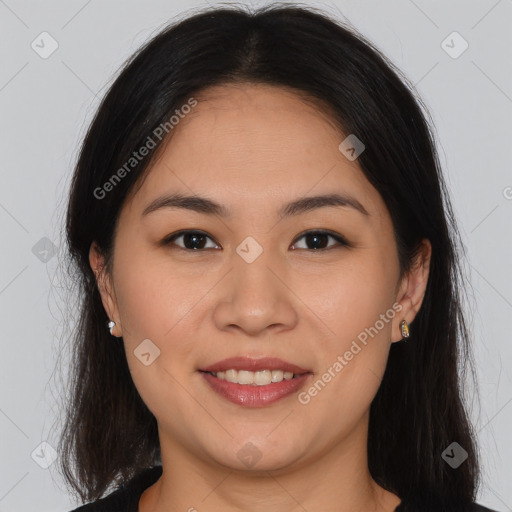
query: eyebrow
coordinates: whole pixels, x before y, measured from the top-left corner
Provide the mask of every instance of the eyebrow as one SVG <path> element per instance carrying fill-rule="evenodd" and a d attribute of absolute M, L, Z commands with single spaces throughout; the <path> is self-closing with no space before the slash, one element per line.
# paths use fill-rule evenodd
<path fill-rule="evenodd" d="M 184 195 L 180 193 L 174 193 L 158 197 L 149 204 L 142 212 L 143 217 L 152 212 L 165 208 L 177 208 L 189 210 L 204 214 L 222 216 L 220 217 L 228 218 L 232 216 L 231 211 L 223 205 L 205 197 Z M 279 210 L 278 215 L 281 218 L 293 216 L 308 212 L 317 209 L 325 207 L 347 207 L 351 208 L 367 217 L 371 216 L 360 202 L 350 195 L 334 193 L 325 195 L 307 196 L 296 199 L 286 204 Z"/>

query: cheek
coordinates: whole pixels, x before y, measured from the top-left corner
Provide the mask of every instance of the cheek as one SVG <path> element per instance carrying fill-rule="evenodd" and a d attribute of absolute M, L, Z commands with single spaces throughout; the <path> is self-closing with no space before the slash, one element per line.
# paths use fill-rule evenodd
<path fill-rule="evenodd" d="M 116 296 L 122 325 L 123 337 L 127 360 L 133 382 L 145 404 L 156 417 L 171 422 L 176 432 L 183 426 L 176 418 L 190 414 L 191 402 L 189 395 L 183 392 L 180 385 L 187 378 L 186 369 L 191 366 L 193 359 L 193 336 L 184 332 L 190 325 L 187 314 L 199 299 L 194 293 L 186 293 L 192 289 L 186 286 L 184 276 L 180 279 L 151 259 L 150 254 L 135 250 L 126 252 L 130 258 L 119 257 L 115 263 Z M 172 410 L 181 413 L 171 417 L 167 417 L 167 412 Z M 144 355 L 149 353 L 144 362 Z"/>
<path fill-rule="evenodd" d="M 312 386 L 306 390 L 308 396 L 303 396 L 303 402 L 309 400 L 320 409 L 326 409 L 326 414 L 331 414 L 350 422 L 357 421 L 368 407 L 377 392 L 386 366 L 391 340 L 392 319 L 398 314 L 393 305 L 394 275 L 390 271 L 384 272 L 383 262 L 376 258 L 354 258 L 326 273 L 307 280 L 309 285 L 297 293 L 308 299 L 303 300 L 315 314 L 316 322 L 322 334 L 317 336 L 315 353 L 319 356 L 319 371 Z"/>
<path fill-rule="evenodd" d="M 393 306 L 395 281 L 395 269 L 386 268 L 385 262 L 371 254 L 354 254 L 337 264 L 323 269 L 314 275 L 310 275 L 300 283 L 296 283 L 294 288 L 308 308 L 303 308 L 304 314 L 309 315 L 321 329 L 322 335 L 318 338 L 324 341 L 325 353 L 343 349 L 361 334 L 372 328 L 378 321 L 375 337 L 384 340 L 390 340 L 391 323 L 394 313 Z M 384 322 L 378 320 L 388 312 Z"/>
<path fill-rule="evenodd" d="M 116 296 L 123 329 L 123 338 L 131 344 L 146 338 L 153 338 L 161 343 L 165 340 L 172 339 L 173 331 L 179 329 L 179 322 L 185 317 L 196 301 L 201 290 L 194 288 L 193 283 L 187 273 L 178 273 L 169 266 L 173 264 L 162 258 L 155 257 L 153 252 L 141 247 L 132 247 L 122 250 L 122 244 L 119 244 L 119 255 L 115 262 L 114 278 L 116 283 Z"/>
<path fill-rule="evenodd" d="M 157 318 L 161 317 L 161 309 L 167 297 L 161 295 L 163 291 L 159 281 L 155 280 L 154 271 L 149 267 L 141 267 L 136 265 L 136 261 L 131 260 L 129 266 L 119 262 L 116 278 L 118 285 L 116 285 L 116 295 L 122 326 L 124 340 L 131 344 L 146 338 L 156 337 L 157 332 L 154 327 Z M 172 311 L 172 305 L 169 305 L 168 311 Z"/>

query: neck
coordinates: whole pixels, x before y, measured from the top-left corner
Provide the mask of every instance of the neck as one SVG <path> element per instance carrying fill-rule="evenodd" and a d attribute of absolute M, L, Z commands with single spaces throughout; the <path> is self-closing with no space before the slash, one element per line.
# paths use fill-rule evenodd
<path fill-rule="evenodd" d="M 320 454 L 316 454 L 315 459 L 299 461 L 283 469 L 267 471 L 239 471 L 224 467 L 193 455 L 180 444 L 160 433 L 163 472 L 161 478 L 143 494 L 139 506 L 139 512 L 159 512 L 176 510 L 194 512 L 210 511 L 237 512 L 241 510 L 252 512 L 264 510 L 268 512 L 316 511 L 329 512 L 393 512 L 400 502 L 398 497 L 382 488 L 373 480 L 368 470 L 366 449 L 367 429 L 356 428 L 349 439 L 345 439 L 334 446 L 325 446 Z"/>

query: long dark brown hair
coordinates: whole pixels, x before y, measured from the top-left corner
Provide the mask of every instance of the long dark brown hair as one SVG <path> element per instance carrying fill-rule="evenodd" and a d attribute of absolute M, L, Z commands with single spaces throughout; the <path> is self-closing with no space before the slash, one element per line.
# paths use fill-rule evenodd
<path fill-rule="evenodd" d="M 370 472 L 377 483 L 406 500 L 473 502 L 478 482 L 478 465 L 474 437 L 463 400 L 463 379 L 468 368 L 472 371 L 470 341 L 463 311 L 464 276 L 461 263 L 463 250 L 437 154 L 431 119 L 425 106 L 406 77 L 369 42 L 350 27 L 311 7 L 276 4 L 253 11 L 243 6 L 199 11 L 164 28 L 125 63 L 102 101 L 84 139 L 73 176 L 67 209 L 66 229 L 70 271 L 77 284 L 81 307 L 74 330 L 64 426 L 60 440 L 60 467 L 68 485 L 83 501 L 96 500 L 112 487 L 161 461 L 156 419 L 143 402 L 131 378 L 122 340 L 114 341 L 106 326 L 108 320 L 89 261 L 89 249 L 95 240 L 110 268 L 116 223 L 125 199 L 137 188 L 162 145 L 153 132 L 194 95 L 210 86 L 240 82 L 269 84 L 298 92 L 329 108 L 330 117 L 347 133 L 355 134 L 366 146 L 358 161 L 363 173 L 384 199 L 391 216 L 398 248 L 401 277 L 409 270 L 421 239 L 428 239 L 432 246 L 430 273 L 423 303 L 411 326 L 411 337 L 407 343 L 392 343 L 385 375 L 370 408 L 368 459 Z M 96 193 L 151 137 L 158 143 L 156 149 L 134 167 L 102 199 Z M 452 469 L 440 455 L 455 440 L 469 455 L 460 468 Z"/>

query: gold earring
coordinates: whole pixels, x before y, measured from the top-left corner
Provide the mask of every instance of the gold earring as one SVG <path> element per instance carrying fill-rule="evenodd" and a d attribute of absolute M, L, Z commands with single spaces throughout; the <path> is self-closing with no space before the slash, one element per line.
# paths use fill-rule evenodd
<path fill-rule="evenodd" d="M 401 331 L 402 337 L 406 339 L 410 337 L 410 332 L 409 327 L 405 319 L 400 324 Z"/>

